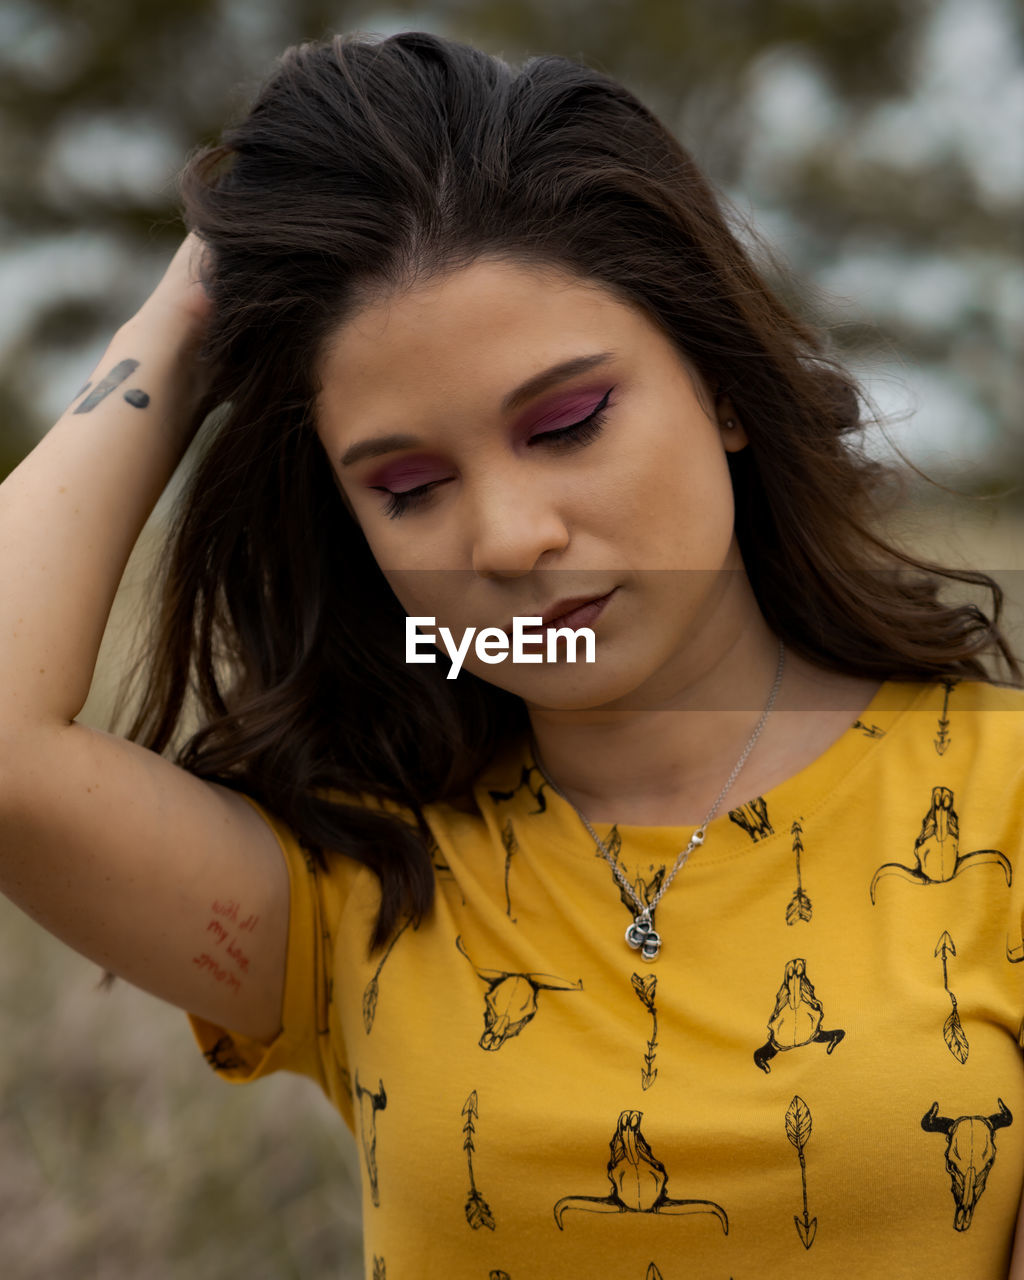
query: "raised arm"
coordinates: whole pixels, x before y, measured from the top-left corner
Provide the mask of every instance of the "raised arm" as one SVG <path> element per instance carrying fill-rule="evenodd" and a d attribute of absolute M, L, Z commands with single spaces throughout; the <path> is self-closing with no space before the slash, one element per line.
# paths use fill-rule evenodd
<path fill-rule="evenodd" d="M 205 783 L 145 748 L 75 721 L 86 699 L 113 599 L 133 544 L 191 440 L 205 389 L 197 357 L 210 305 L 196 274 L 201 246 L 191 236 L 184 241 L 157 288 L 135 316 L 117 332 L 86 386 L 37 446 L 0 486 L 0 875 L 0 889 L 51 932 L 94 961 L 174 1004 L 252 1037 L 269 1040 L 280 1027 L 289 894 L 285 860 L 270 829 L 246 800 L 223 787 Z M 211 964 L 218 934 L 215 924 L 232 902 L 249 926 L 227 962 Z"/>

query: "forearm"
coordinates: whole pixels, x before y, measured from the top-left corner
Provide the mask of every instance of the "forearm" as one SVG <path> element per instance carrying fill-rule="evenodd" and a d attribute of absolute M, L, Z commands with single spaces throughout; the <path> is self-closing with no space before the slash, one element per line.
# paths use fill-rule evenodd
<path fill-rule="evenodd" d="M 192 371 L 194 340 L 176 319 L 158 324 L 141 312 L 118 331 L 90 378 L 90 389 L 80 394 L 44 438 L 0 486 L 0 741 L 17 742 L 19 731 L 49 723 L 67 723 L 78 715 L 88 694 L 103 633 L 125 565 L 142 528 L 186 448 L 195 420 Z M 112 371 L 129 375 L 104 392 Z"/>

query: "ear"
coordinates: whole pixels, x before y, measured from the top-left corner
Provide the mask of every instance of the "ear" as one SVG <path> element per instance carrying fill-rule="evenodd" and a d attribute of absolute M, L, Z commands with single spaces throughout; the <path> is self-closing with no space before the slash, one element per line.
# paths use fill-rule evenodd
<path fill-rule="evenodd" d="M 727 396 L 721 396 L 716 401 L 715 412 L 724 448 L 729 452 L 736 452 L 747 446 L 749 442 L 741 421 L 733 406 L 731 399 Z"/>

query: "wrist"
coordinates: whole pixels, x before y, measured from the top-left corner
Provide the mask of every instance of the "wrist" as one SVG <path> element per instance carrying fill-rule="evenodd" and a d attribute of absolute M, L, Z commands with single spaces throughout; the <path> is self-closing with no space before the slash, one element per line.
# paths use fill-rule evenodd
<path fill-rule="evenodd" d="M 113 341 L 121 341 L 133 344 L 151 354 L 157 351 L 173 354 L 191 355 L 200 347 L 206 331 L 206 318 L 197 316 L 187 308 L 150 297 L 142 305 L 116 332 Z"/>
<path fill-rule="evenodd" d="M 204 330 L 169 312 L 163 314 L 156 308 L 143 307 L 114 333 L 93 374 L 92 383 L 96 391 L 104 379 L 115 378 L 117 386 L 109 385 L 110 403 L 123 399 L 137 409 L 156 416 L 174 436 L 190 438 L 200 424 L 202 407 L 208 396 L 209 371 L 197 357 Z M 78 398 L 73 411 L 80 412 L 82 401 Z"/>

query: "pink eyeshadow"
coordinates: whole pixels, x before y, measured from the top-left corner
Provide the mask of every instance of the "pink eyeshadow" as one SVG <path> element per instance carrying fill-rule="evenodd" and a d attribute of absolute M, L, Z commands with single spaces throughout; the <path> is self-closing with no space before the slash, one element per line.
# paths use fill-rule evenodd
<path fill-rule="evenodd" d="M 435 460 L 410 458 L 399 460 L 374 472 L 366 483 L 371 487 L 382 487 L 397 491 L 411 488 L 443 478 L 448 473 L 442 464 Z"/>
<path fill-rule="evenodd" d="M 520 440 L 538 432 L 553 431 L 573 424 L 592 414 L 607 392 L 607 387 L 603 385 L 597 390 L 574 390 L 554 396 L 541 406 L 526 410 L 513 427 L 513 438 Z M 450 475 L 450 466 L 440 459 L 420 456 L 398 459 L 373 472 L 365 482 L 369 487 L 389 489 L 398 492 L 443 479 Z"/>
<path fill-rule="evenodd" d="M 569 395 L 558 398 L 544 406 L 538 415 L 536 409 L 524 420 L 517 424 L 516 432 L 530 433 L 539 430 L 552 430 L 571 425 L 581 420 L 594 411 L 605 394 L 603 390 L 598 392 L 574 392 Z"/>

